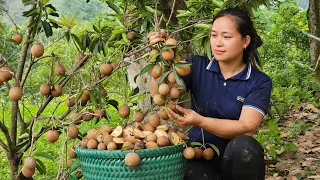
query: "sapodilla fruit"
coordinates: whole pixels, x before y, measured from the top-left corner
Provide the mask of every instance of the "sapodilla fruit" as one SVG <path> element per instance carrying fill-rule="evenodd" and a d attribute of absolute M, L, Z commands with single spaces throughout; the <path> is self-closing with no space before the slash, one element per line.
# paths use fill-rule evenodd
<path fill-rule="evenodd" d="M 17 87 L 12 87 L 9 91 L 9 96 L 12 101 L 16 101 L 20 100 L 23 95 L 23 91 L 22 90 L 20 87 L 16 86 Z"/>
<path fill-rule="evenodd" d="M 195 156 L 195 152 L 193 148 L 191 147 L 186 147 L 183 152 L 183 156 L 187 159 L 189 160 L 194 158 Z"/>
<path fill-rule="evenodd" d="M 150 96 L 153 96 L 158 93 L 158 82 L 153 78 L 151 78 L 150 85 Z"/>
<path fill-rule="evenodd" d="M 51 86 L 48 84 L 42 84 L 40 87 L 40 94 L 44 96 L 46 96 L 51 94 Z"/>
<path fill-rule="evenodd" d="M 165 41 L 165 45 L 171 45 L 176 46 L 177 45 L 177 41 L 175 40 L 176 39 L 170 38 Z"/>
<path fill-rule="evenodd" d="M 168 138 L 164 136 L 161 136 L 157 138 L 157 143 L 159 146 L 160 147 L 168 146 L 169 144 L 169 139 Z"/>
<path fill-rule="evenodd" d="M 98 143 L 96 139 L 89 139 L 88 143 L 87 144 L 87 148 L 90 149 L 96 149 L 98 145 Z"/>
<path fill-rule="evenodd" d="M 73 125 L 69 125 L 68 128 L 68 136 L 70 139 L 74 139 L 78 137 L 78 135 L 79 131 L 77 126 Z"/>
<path fill-rule="evenodd" d="M 13 43 L 16 45 L 20 44 L 22 41 L 23 37 L 20 33 L 16 33 L 12 35 L 11 39 L 15 41 Z"/>
<path fill-rule="evenodd" d="M 161 55 L 164 60 L 169 61 L 173 60 L 174 56 L 174 51 L 172 49 L 168 49 L 164 51 L 162 51 Z"/>
<path fill-rule="evenodd" d="M 101 75 L 106 76 L 108 76 L 112 73 L 113 69 L 111 65 L 112 64 L 106 63 L 102 64 L 100 66 L 100 71 Z"/>
<path fill-rule="evenodd" d="M 34 57 L 38 57 L 37 58 L 42 56 L 44 53 L 44 48 L 42 44 L 40 43 L 35 43 L 31 48 L 31 53 Z"/>
<path fill-rule="evenodd" d="M 67 153 L 70 158 L 76 158 L 77 156 L 77 155 L 74 149 L 72 148 L 68 148 L 68 149 Z"/>
<path fill-rule="evenodd" d="M 98 150 L 106 150 L 107 148 L 105 144 L 103 143 L 99 143 L 97 147 Z"/>
<path fill-rule="evenodd" d="M 54 70 L 55 74 L 59 76 L 60 75 L 64 75 L 66 73 L 66 69 L 59 63 L 58 64 L 55 68 Z"/>
<path fill-rule="evenodd" d="M 47 130 L 46 136 L 46 140 L 47 138 L 48 142 L 54 143 L 55 142 L 59 139 L 59 135 L 58 131 L 54 130 L 49 130 L 48 132 Z"/>
<path fill-rule="evenodd" d="M 158 114 L 156 113 L 152 113 L 154 114 L 150 114 L 149 117 L 148 123 L 155 128 L 160 125 L 160 118 Z"/>
<path fill-rule="evenodd" d="M 134 33 L 132 32 L 128 32 L 127 35 L 128 40 L 132 41 L 134 38 Z"/>
<path fill-rule="evenodd" d="M 179 67 L 175 66 L 175 69 L 178 75 L 183 76 L 184 76 L 188 75 L 191 71 L 191 67 L 189 65 L 185 65 L 187 66 Z M 182 61 L 180 62 L 186 63 L 186 61 Z"/>
<path fill-rule="evenodd" d="M 67 162 L 67 167 L 70 168 L 74 162 L 74 160 L 73 159 L 69 159 Z"/>
<path fill-rule="evenodd" d="M 154 103 L 158 105 L 162 105 L 165 101 L 160 94 L 155 94 L 153 98 Z"/>
<path fill-rule="evenodd" d="M 138 166 L 140 162 L 140 157 L 137 153 L 132 152 L 128 153 L 125 157 L 125 162 L 127 166 Z"/>
<path fill-rule="evenodd" d="M 173 72 L 169 73 L 169 75 L 167 77 L 168 82 L 172 84 L 176 83 L 176 79 L 174 77 L 174 72 Z"/>
<path fill-rule="evenodd" d="M 179 90 L 175 87 L 171 87 L 170 89 L 169 96 L 174 99 L 177 99 L 178 98 L 180 94 Z"/>
<path fill-rule="evenodd" d="M 159 78 L 160 77 L 162 73 L 162 69 L 160 65 L 158 65 L 158 64 L 154 66 L 151 70 L 151 76 L 155 79 Z"/>
<path fill-rule="evenodd" d="M 119 64 L 119 62 L 111 62 L 111 67 L 112 65 L 113 70 L 117 68 Z"/>
<path fill-rule="evenodd" d="M 130 114 L 130 107 L 126 104 L 122 105 L 119 107 L 119 108 L 118 112 L 119 116 L 123 118 L 127 118 Z"/>
<path fill-rule="evenodd" d="M 87 148 L 87 144 L 89 140 L 88 138 L 84 138 L 84 140 L 83 138 L 80 144 L 81 147 L 83 148 Z"/>
<path fill-rule="evenodd" d="M 94 112 L 96 118 L 99 119 L 103 118 L 104 116 L 104 111 L 102 109 L 98 108 L 96 108 Z"/>
<path fill-rule="evenodd" d="M 75 64 L 77 64 L 86 56 L 84 55 L 80 55 L 79 57 L 75 59 Z"/>
<path fill-rule="evenodd" d="M 4 67 L 0 67 L 0 81 L 5 82 L 6 82 L 12 79 L 14 72 L 13 74 L 13 69 L 11 67 L 7 66 L 2 66 Z"/>
<path fill-rule="evenodd" d="M 162 37 L 167 38 L 167 34 L 164 29 L 161 29 L 160 32 L 160 37 Z"/>
<path fill-rule="evenodd" d="M 197 147 L 194 148 L 195 154 L 194 160 L 195 159 L 201 159 L 203 154 L 203 150 L 201 148 Z"/>
<path fill-rule="evenodd" d="M 29 178 L 30 178 L 34 175 L 35 171 L 35 167 L 34 169 L 30 169 L 24 166 L 23 166 L 21 171 L 24 177 Z"/>
<path fill-rule="evenodd" d="M 36 165 L 36 161 L 35 158 L 34 158 L 30 156 L 26 158 L 24 162 L 24 166 L 30 169 L 35 169 Z"/>
<path fill-rule="evenodd" d="M 82 117 L 80 113 L 78 112 L 74 112 L 70 113 L 70 119 L 73 123 L 73 121 L 78 121 L 82 120 Z"/>
<path fill-rule="evenodd" d="M 159 113 L 159 117 L 160 115 L 161 119 L 166 120 L 170 119 L 169 118 L 168 113 L 163 105 L 160 109 Z"/>
<path fill-rule="evenodd" d="M 140 122 L 144 120 L 144 118 L 145 114 L 143 112 L 139 111 L 137 111 L 137 113 L 136 111 L 134 115 L 134 119 L 136 122 Z"/>
<path fill-rule="evenodd" d="M 90 139 L 94 139 L 95 138 L 98 131 L 97 129 L 90 129 L 87 133 L 87 138 Z"/>
<path fill-rule="evenodd" d="M 203 158 L 207 160 L 211 160 L 212 159 L 214 155 L 214 151 L 210 148 L 208 148 L 204 150 L 203 153 Z"/>
<path fill-rule="evenodd" d="M 51 94 L 53 97 L 57 97 L 61 96 L 62 92 L 62 86 L 57 84 L 55 85 L 54 86 L 52 90 L 51 89 Z"/>
<path fill-rule="evenodd" d="M 115 142 L 111 141 L 107 144 L 107 150 L 117 150 L 117 144 Z"/>
<path fill-rule="evenodd" d="M 161 95 L 165 96 L 169 93 L 170 89 L 169 85 L 165 83 L 163 83 L 159 86 L 159 90 L 158 90 L 160 95 Z"/>
<path fill-rule="evenodd" d="M 159 51 L 155 49 L 152 49 L 149 54 L 150 57 L 152 57 L 156 54 L 160 52 Z"/>
<path fill-rule="evenodd" d="M 73 107 L 75 104 L 75 97 L 69 97 L 66 101 L 66 105 L 69 107 Z"/>

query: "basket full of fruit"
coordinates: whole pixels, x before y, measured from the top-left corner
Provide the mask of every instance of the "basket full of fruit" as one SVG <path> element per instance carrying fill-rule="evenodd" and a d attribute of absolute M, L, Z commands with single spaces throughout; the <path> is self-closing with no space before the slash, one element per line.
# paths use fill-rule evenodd
<path fill-rule="evenodd" d="M 119 126 L 114 129 L 109 128 L 107 125 L 103 125 L 100 129 L 93 129 L 88 131 L 87 138 L 83 139 L 80 144 L 76 149 L 83 175 L 86 180 L 123 179 L 157 179 L 178 180 L 183 179 L 186 160 L 183 155 L 183 138 L 187 138 L 183 134 L 163 124 L 164 125 L 158 125 L 157 128 L 149 127 L 154 129 L 151 131 L 142 130 L 148 127 L 135 127 L 131 125 L 125 127 Z"/>

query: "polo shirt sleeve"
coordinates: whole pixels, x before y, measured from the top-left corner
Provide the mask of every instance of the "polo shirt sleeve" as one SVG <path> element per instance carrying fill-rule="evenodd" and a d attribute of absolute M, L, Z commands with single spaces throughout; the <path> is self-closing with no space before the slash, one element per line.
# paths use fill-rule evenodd
<path fill-rule="evenodd" d="M 194 69 L 194 57 L 192 56 L 186 59 L 186 61 L 190 63 L 192 63 L 191 68 L 191 73 L 190 73 L 187 75 L 182 77 L 183 83 L 184 83 L 185 91 L 186 92 L 188 92 L 192 87 L 192 76 Z"/>
<path fill-rule="evenodd" d="M 258 81 L 256 85 L 252 90 L 248 96 L 246 98 L 243 105 L 243 108 L 251 108 L 256 110 L 262 114 L 263 115 L 267 114 L 269 106 L 270 101 L 270 97 L 272 86 L 272 82 L 270 78 L 269 78 L 266 74 L 264 79 L 263 77 L 263 80 Z"/>

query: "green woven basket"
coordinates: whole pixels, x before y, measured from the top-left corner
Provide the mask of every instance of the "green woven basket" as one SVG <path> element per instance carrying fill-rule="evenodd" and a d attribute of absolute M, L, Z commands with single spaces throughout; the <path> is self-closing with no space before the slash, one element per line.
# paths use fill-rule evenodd
<path fill-rule="evenodd" d="M 128 167 L 125 163 L 124 159 L 127 153 L 131 152 L 133 151 L 122 151 L 118 150 L 114 151 L 98 150 L 87 149 L 79 147 L 76 148 L 76 152 L 80 161 L 80 164 L 85 180 L 113 180 L 128 179 L 133 180 L 137 179 L 142 180 L 182 180 L 184 176 L 184 168 L 187 160 L 183 156 L 183 149 L 182 145 L 173 145 L 175 146 L 170 146 L 153 149 L 136 150 L 135 152 L 139 155 L 141 160 L 139 165 L 135 167 Z"/>

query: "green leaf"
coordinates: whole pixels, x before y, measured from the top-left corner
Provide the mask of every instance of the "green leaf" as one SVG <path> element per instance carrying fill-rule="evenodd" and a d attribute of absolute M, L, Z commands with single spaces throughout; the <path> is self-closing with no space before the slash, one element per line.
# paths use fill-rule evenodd
<path fill-rule="evenodd" d="M 93 29 L 98 33 L 100 33 L 100 30 L 94 25 L 93 24 Z"/>
<path fill-rule="evenodd" d="M 277 131 L 277 125 L 273 120 L 269 120 L 268 123 L 268 127 L 270 131 Z"/>
<path fill-rule="evenodd" d="M 48 7 L 53 10 L 56 11 L 56 9 L 52 4 L 48 4 L 44 6 L 47 7 Z"/>
<path fill-rule="evenodd" d="M 79 158 L 77 158 L 73 163 L 69 169 L 69 174 L 71 174 L 75 169 L 78 165 L 79 163 Z"/>
<path fill-rule="evenodd" d="M 152 58 L 148 61 L 150 62 L 154 62 L 156 59 L 160 54 L 161 53 L 156 53 L 156 54 L 152 56 Z M 149 53 L 148 52 L 148 54 L 149 54 Z"/>
<path fill-rule="evenodd" d="M 158 84 L 159 87 L 160 83 L 161 85 L 164 80 L 168 75 L 171 71 L 166 71 L 168 72 L 163 73 L 159 79 Z"/>
<path fill-rule="evenodd" d="M 218 148 L 213 144 L 209 144 L 214 150 L 217 154 L 219 156 L 220 156 L 220 152 Z"/>
<path fill-rule="evenodd" d="M 31 9 L 28 11 L 23 12 L 23 16 L 27 17 L 32 16 L 36 14 L 37 14 L 37 8 L 32 8 L 34 9 Z"/>
<path fill-rule="evenodd" d="M 80 180 L 74 176 L 70 174 L 71 175 L 69 175 L 71 180 Z M 90 0 L 86 0 L 88 1 Z"/>
<path fill-rule="evenodd" d="M 192 65 L 192 63 L 186 62 L 187 63 L 179 62 L 175 62 L 174 65 L 179 68 L 184 68 L 184 67 Z"/>
<path fill-rule="evenodd" d="M 36 159 L 36 167 L 39 172 L 41 175 L 46 174 L 46 167 L 42 161 L 38 159 Z"/>
<path fill-rule="evenodd" d="M 171 45 L 168 45 L 164 46 L 160 49 L 164 51 L 169 49 L 173 49 L 177 47 L 178 46 Z"/>
<path fill-rule="evenodd" d="M 22 139 L 28 138 L 29 136 L 29 134 L 27 132 L 23 134 L 18 137 L 19 140 Z"/>
<path fill-rule="evenodd" d="M 285 149 L 288 151 L 295 151 L 293 152 L 298 151 L 298 147 L 293 143 L 292 142 L 288 143 L 286 146 L 285 144 Z"/>
<path fill-rule="evenodd" d="M 208 30 L 212 28 L 210 27 L 213 25 L 209 24 L 195 24 L 194 27 L 196 28 Z"/>
<path fill-rule="evenodd" d="M 96 108 L 97 106 L 97 100 L 95 96 L 94 91 L 91 91 L 89 92 L 90 100 L 93 104 Z"/>
<path fill-rule="evenodd" d="M 181 85 L 183 85 L 183 83 L 181 79 L 179 77 L 176 71 L 174 69 L 173 74 L 174 72 L 174 77 L 177 83 Z"/>
<path fill-rule="evenodd" d="M 42 21 L 42 23 L 46 36 L 48 37 L 52 36 L 53 32 L 52 33 L 52 29 L 50 25 L 47 21 Z"/>
<path fill-rule="evenodd" d="M 120 9 L 114 4 L 111 2 L 107 0 L 105 1 L 111 9 L 119 15 L 122 15 L 122 13 Z"/>
<path fill-rule="evenodd" d="M 203 145 L 199 142 L 191 142 L 190 144 L 192 147 L 201 146 Z"/>
<path fill-rule="evenodd" d="M 68 30 L 66 33 L 65 31 L 65 36 L 68 42 L 70 42 L 70 32 Z"/>
<path fill-rule="evenodd" d="M 51 155 L 45 152 L 36 152 L 35 151 L 34 156 L 43 157 L 52 161 L 55 161 L 55 158 Z"/>
<path fill-rule="evenodd" d="M 156 64 L 149 64 L 143 68 L 140 72 L 140 76 L 150 71 L 155 65 Z"/>

